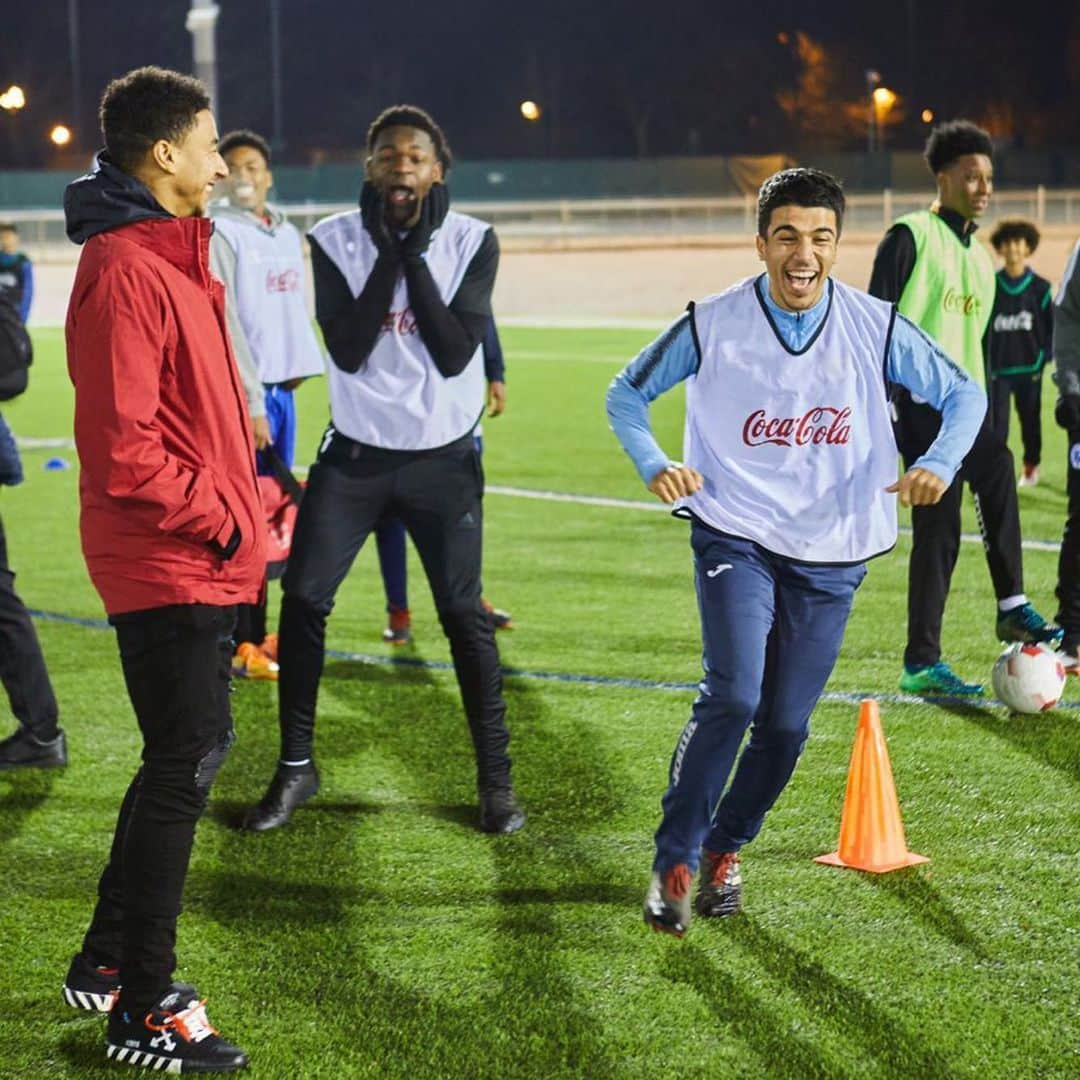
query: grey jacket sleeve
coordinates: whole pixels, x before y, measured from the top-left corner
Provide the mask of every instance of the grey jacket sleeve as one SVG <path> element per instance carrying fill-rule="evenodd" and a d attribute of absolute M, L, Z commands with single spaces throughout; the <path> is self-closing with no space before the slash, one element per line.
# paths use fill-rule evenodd
<path fill-rule="evenodd" d="M 1054 377 L 1062 394 L 1080 394 L 1080 241 L 1072 252 L 1054 303 L 1053 348 L 1056 371 Z"/>
<path fill-rule="evenodd" d="M 244 388 L 250 415 L 253 419 L 265 416 L 264 390 L 257 373 L 256 366 L 239 318 L 236 285 L 236 270 L 237 262 L 235 253 L 223 236 L 216 232 L 211 235 L 210 252 L 211 272 L 224 283 L 226 320 L 239 371 Z"/>

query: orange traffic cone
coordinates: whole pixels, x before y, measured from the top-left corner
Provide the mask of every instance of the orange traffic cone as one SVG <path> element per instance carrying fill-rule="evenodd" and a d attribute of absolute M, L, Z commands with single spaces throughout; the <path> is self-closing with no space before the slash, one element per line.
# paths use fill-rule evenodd
<path fill-rule="evenodd" d="M 858 727 L 850 763 L 837 852 L 815 858 L 821 863 L 879 873 L 930 861 L 926 857 L 908 852 L 888 753 L 882 730 L 877 701 L 870 699 L 861 701 Z"/>

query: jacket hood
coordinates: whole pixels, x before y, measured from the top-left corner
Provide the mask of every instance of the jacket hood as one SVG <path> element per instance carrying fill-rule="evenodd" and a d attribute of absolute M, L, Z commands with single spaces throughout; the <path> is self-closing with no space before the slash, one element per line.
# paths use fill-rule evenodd
<path fill-rule="evenodd" d="M 254 211 L 239 206 L 233 203 L 226 197 L 211 203 L 210 213 L 213 218 L 227 218 L 263 229 L 265 231 L 272 232 L 283 224 L 286 219 L 284 213 L 268 202 L 265 208 L 269 222 L 256 215 Z"/>
<path fill-rule="evenodd" d="M 117 167 L 104 150 L 97 154 L 90 172 L 69 184 L 65 190 L 64 205 L 67 235 L 75 244 L 81 244 L 97 234 L 138 221 L 153 218 L 172 219 L 171 215 L 159 204 L 150 191 L 142 182 Z"/>

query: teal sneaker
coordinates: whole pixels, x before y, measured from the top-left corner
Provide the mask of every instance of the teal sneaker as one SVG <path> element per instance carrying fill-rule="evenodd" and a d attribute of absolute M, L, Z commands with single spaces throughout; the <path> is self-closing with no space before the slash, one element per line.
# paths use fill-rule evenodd
<path fill-rule="evenodd" d="M 1029 602 L 1007 612 L 998 612 L 996 624 L 996 634 L 1001 642 L 1044 643 L 1053 647 L 1062 640 L 1064 633 L 1062 628 L 1045 620 L 1033 607 Z"/>
<path fill-rule="evenodd" d="M 906 665 L 899 681 L 899 688 L 904 692 L 921 695 L 966 696 L 981 695 L 984 687 L 978 683 L 968 683 L 959 678 L 944 660 L 931 665 L 913 668 Z"/>

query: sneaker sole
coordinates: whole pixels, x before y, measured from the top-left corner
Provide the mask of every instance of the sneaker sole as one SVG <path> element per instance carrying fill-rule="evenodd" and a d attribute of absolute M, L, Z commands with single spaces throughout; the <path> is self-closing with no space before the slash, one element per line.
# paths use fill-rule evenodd
<path fill-rule="evenodd" d="M 73 1008 L 93 1012 L 108 1013 L 113 1008 L 117 995 L 116 991 L 104 994 L 76 990 L 64 985 L 63 990 L 63 996 L 66 1003 Z"/>
<path fill-rule="evenodd" d="M 646 911 L 643 914 L 645 924 L 650 927 L 654 932 L 665 934 L 680 939 L 684 937 L 686 933 L 686 928 L 679 928 L 665 922 L 661 919 L 653 916 L 650 912 Z"/>
<path fill-rule="evenodd" d="M 741 897 L 721 899 L 713 899 L 699 895 L 695 904 L 695 908 L 699 916 L 707 918 L 721 918 L 733 916 L 741 910 Z"/>
<path fill-rule="evenodd" d="M 183 1060 L 179 1058 L 171 1058 L 149 1052 L 108 1043 L 107 1048 L 107 1058 L 114 1061 L 134 1066 L 148 1068 L 170 1074 L 178 1075 L 182 1073 Z"/>

